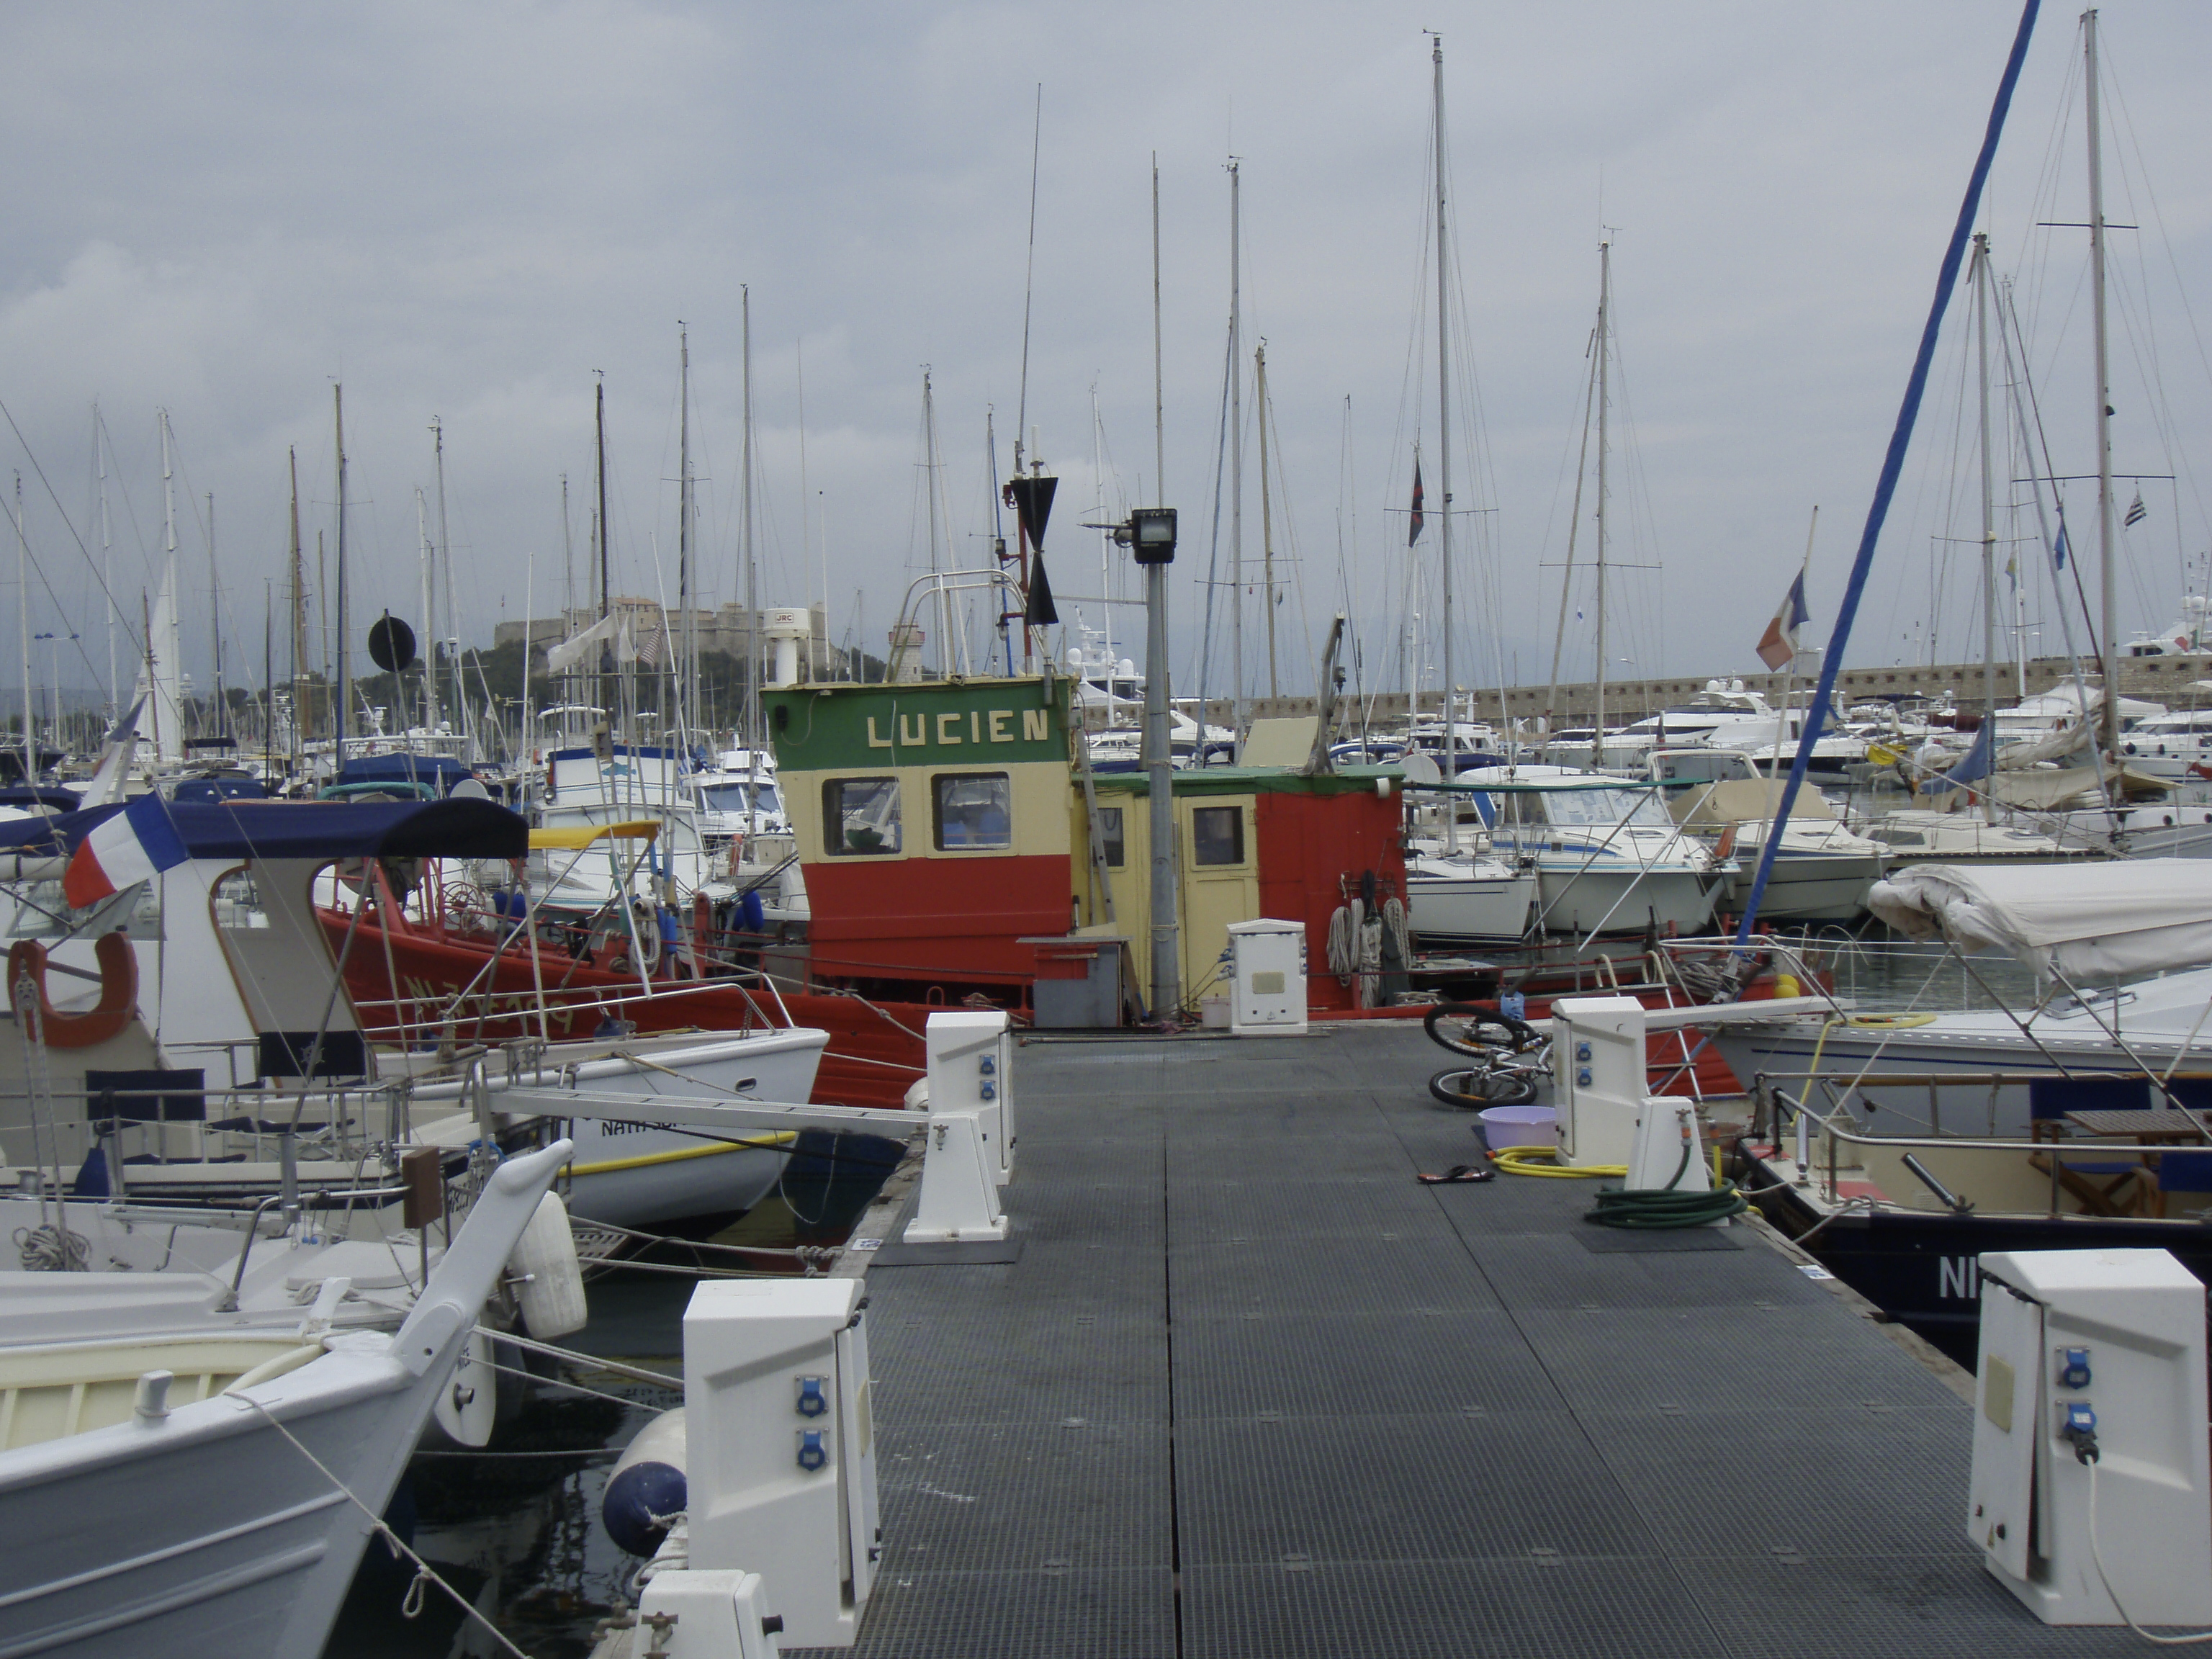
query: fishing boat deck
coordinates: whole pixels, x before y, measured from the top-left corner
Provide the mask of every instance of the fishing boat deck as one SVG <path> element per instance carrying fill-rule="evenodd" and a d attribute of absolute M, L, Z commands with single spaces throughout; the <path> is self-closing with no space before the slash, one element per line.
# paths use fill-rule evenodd
<path fill-rule="evenodd" d="M 1431 1103 L 1424 1080 L 1443 1062 L 1419 1031 L 1366 1025 L 1299 1040 L 1030 1042 L 1017 1060 L 1018 1171 L 1006 1196 L 1021 1250 L 1000 1265 L 878 1265 L 869 1273 L 884 1556 L 855 1653 L 903 1659 L 1012 1656 L 1450 1656 L 2107 1654 L 2139 1649 L 2126 1631 L 2046 1629 L 1985 1573 L 1963 1532 L 1971 1409 L 1934 1369 L 1750 1231 L 1627 1237 L 1585 1224 L 1593 1182 L 1504 1177 L 1483 1185 L 1421 1186 L 1413 1175 L 1474 1160 L 1468 1118 Z"/>

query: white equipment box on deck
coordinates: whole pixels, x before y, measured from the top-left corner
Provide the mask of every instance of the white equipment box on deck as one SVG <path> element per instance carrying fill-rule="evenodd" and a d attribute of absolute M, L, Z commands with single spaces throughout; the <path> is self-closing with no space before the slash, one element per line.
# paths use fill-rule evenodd
<path fill-rule="evenodd" d="M 1237 1035 L 1296 1035 L 1308 1032 L 1306 936 L 1304 923 L 1271 919 L 1259 919 L 1229 925 L 1231 1033 Z"/>
<path fill-rule="evenodd" d="M 1981 1255 L 1981 1321 L 1967 1532 L 1992 1573 L 2049 1625 L 2116 1625 L 2124 1612 L 2140 1625 L 2212 1624 L 2212 1473 L 2208 1472 L 2205 1286 L 2166 1250 L 2081 1249 Z"/>
<path fill-rule="evenodd" d="M 869 1593 L 880 1548 L 872 1402 L 860 1279 L 824 1279 L 707 1282 L 696 1287 L 684 1319 L 690 1568 L 760 1574 L 769 1607 L 783 1620 L 782 1643 L 790 1647 L 850 1646 Z"/>

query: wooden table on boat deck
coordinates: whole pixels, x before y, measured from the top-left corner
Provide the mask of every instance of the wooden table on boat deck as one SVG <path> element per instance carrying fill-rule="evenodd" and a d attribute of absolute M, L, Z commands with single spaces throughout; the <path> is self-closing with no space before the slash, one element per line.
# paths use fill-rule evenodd
<path fill-rule="evenodd" d="M 2149 1143 L 2182 1145 L 2195 1143 L 2212 1145 L 2212 1139 L 2191 1115 L 2170 1109 L 2086 1109 L 2064 1113 L 2064 1121 L 2093 1136 Z"/>
<path fill-rule="evenodd" d="M 2191 1113 L 2178 1113 L 2170 1109 L 2116 1109 L 2069 1111 L 2063 1119 L 2089 1137 L 2125 1140 L 2142 1144 L 2212 1146 L 2212 1140 Z M 2166 1212 L 2166 1193 L 2155 1180 L 2154 1155 L 2141 1156 L 2142 1174 L 2148 1177 L 2140 1191 L 2151 1215 L 2163 1219 Z"/>

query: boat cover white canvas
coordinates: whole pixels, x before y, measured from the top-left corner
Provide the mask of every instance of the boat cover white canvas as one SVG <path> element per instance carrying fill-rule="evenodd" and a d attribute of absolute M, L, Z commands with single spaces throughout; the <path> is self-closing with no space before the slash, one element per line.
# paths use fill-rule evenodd
<path fill-rule="evenodd" d="M 2098 982 L 2212 963 L 2212 860 L 2155 859 L 2052 866 L 1930 865 L 1901 869 L 1873 887 L 1867 902 L 1877 918 L 1913 938 L 1943 936 L 1963 951 L 2002 949 L 2045 975 L 2056 973 L 2071 983 Z"/>

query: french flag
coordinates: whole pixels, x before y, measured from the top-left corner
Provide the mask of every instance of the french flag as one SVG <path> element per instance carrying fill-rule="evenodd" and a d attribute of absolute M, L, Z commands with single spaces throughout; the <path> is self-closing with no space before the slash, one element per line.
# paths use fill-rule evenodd
<path fill-rule="evenodd" d="M 70 907 L 82 909 L 189 860 L 189 852 L 170 817 L 166 800 L 151 793 L 131 800 L 122 812 L 109 817 L 91 830 L 76 848 L 64 875 L 64 896 Z"/>

